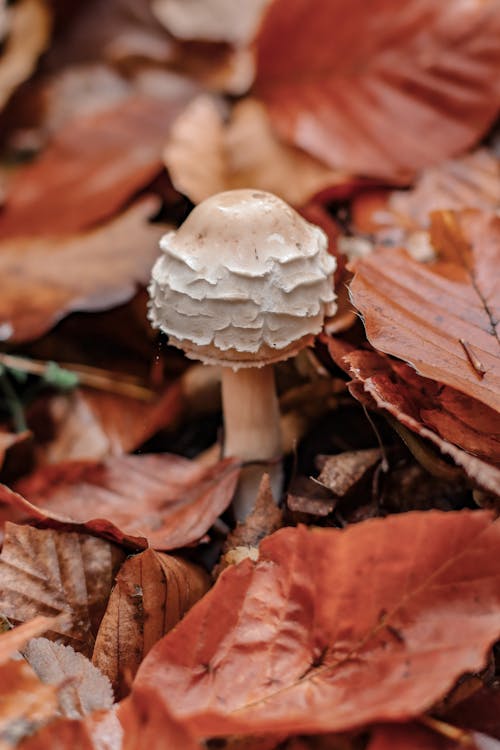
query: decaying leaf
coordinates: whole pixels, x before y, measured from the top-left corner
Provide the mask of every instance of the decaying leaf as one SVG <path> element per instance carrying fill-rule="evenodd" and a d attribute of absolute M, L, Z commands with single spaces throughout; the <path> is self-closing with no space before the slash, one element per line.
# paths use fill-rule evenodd
<path fill-rule="evenodd" d="M 4 281 L 0 303 L 1 339 L 17 342 L 31 340 L 46 332 L 58 321 L 70 312 L 78 310 L 93 311 L 107 309 L 127 301 L 132 298 L 139 284 L 145 284 L 149 278 L 151 266 L 158 252 L 157 243 L 165 229 L 162 225 L 148 224 L 148 218 L 157 210 L 158 202 L 151 197 L 142 201 L 102 226 L 78 235 L 59 237 L 14 238 L 0 242 L 0 273 Z M 26 219 L 28 228 L 32 226 L 31 221 Z M 0 216 L 0 234 L 2 220 Z"/>
<path fill-rule="evenodd" d="M 70 462 L 44 467 L 19 484 L 19 489 L 27 495 L 34 504 L 25 500 L 22 496 L 0 484 L 0 501 L 9 503 L 28 517 L 48 521 L 55 526 L 82 528 L 135 548 L 152 547 L 167 550 L 186 546 L 201 539 L 217 518 L 230 504 L 239 476 L 239 464 L 233 459 L 225 459 L 207 469 L 193 461 L 170 454 L 115 457 L 103 462 Z"/>
<path fill-rule="evenodd" d="M 385 410 L 410 430 L 418 434 L 438 447 L 443 454 L 452 458 L 480 486 L 497 495 L 500 478 L 500 416 L 496 411 L 450 388 L 418 375 L 405 363 L 399 362 L 373 350 L 356 350 L 337 339 L 322 337 L 335 361 L 350 373 L 354 380 L 349 387 L 352 394 L 368 406 L 375 406 Z"/>
<path fill-rule="evenodd" d="M 7 523 L 5 533 L 5 539 L 0 558 L 0 613 L 16 623 L 25 622 L 39 615 L 51 616 L 68 615 L 56 622 L 46 636 L 64 641 L 86 655 L 91 653 L 98 627 L 104 613 L 116 570 L 124 555 L 120 550 L 106 541 L 85 535 L 51 530 L 43 530 Z"/>
<path fill-rule="evenodd" d="M 8 31 L 5 41 L 5 47 L 0 56 L 0 109 L 4 106 L 16 88 L 31 75 L 35 68 L 38 58 L 45 48 L 49 39 L 51 28 L 51 14 L 45 0 L 19 0 L 9 11 Z"/>
<path fill-rule="evenodd" d="M 314 195 L 345 179 L 345 175 L 331 169 L 299 149 L 281 142 L 274 133 L 263 105 L 256 100 L 248 98 L 238 103 L 232 111 L 229 122 L 224 122 L 223 111 L 216 100 L 205 95 L 193 100 L 174 123 L 164 153 L 164 161 L 173 183 L 179 191 L 187 195 L 193 202 L 197 203 L 218 192 L 231 189 L 252 188 L 273 192 L 294 205 L 302 205 Z"/>
<path fill-rule="evenodd" d="M 10 184 L 7 204 L 0 216 L 0 238 L 36 237 L 40 244 L 47 237 L 72 235 L 112 216 L 140 189 L 147 185 L 161 169 L 161 152 L 170 124 L 191 96 L 191 87 L 186 91 L 177 81 L 172 87 L 172 95 L 166 98 L 134 94 L 120 102 L 112 109 L 70 119 L 36 160 L 18 170 Z"/>
<path fill-rule="evenodd" d="M 347 493 L 381 460 L 382 456 L 380 449 L 369 449 L 353 451 L 345 451 L 336 455 L 324 457 L 322 464 L 321 472 L 319 476 L 319 481 L 334 493 L 337 497 L 343 497 Z"/>
<path fill-rule="evenodd" d="M 210 583 L 208 576 L 201 568 L 178 557 L 161 553 L 148 549 L 126 561 L 120 570 L 97 636 L 92 661 L 111 681 L 117 698 L 123 698 L 129 691 L 129 687 L 143 658 L 160 638 L 173 628 L 196 601 L 208 590 Z"/>
<path fill-rule="evenodd" d="M 397 0 L 367 3 L 363 0 L 317 0 L 312 13 L 309 0 L 275 0 L 266 13 L 257 38 L 257 76 L 255 93 L 267 104 L 273 122 L 282 136 L 333 167 L 357 174 L 396 177 L 453 155 L 473 144 L 498 114 L 500 50 L 496 41 L 500 32 L 500 14 L 497 0 L 478 3 L 453 2 L 437 4 L 430 0 L 412 0 L 405 3 L 404 12 Z"/>
<path fill-rule="evenodd" d="M 159 430 L 173 424 L 182 409 L 182 399 L 179 383 L 168 386 L 152 401 L 146 402 L 119 394 L 115 394 L 86 388 L 80 388 L 68 394 L 59 393 L 44 399 L 30 409 L 27 420 L 37 439 L 35 449 L 37 466 L 71 460 L 100 460 L 134 451 Z"/>
<path fill-rule="evenodd" d="M 58 686 L 59 711 L 63 716 L 73 719 L 80 718 L 94 711 L 110 709 L 113 704 L 113 692 L 109 680 L 82 654 L 75 651 L 72 647 L 53 642 L 45 638 L 32 638 L 23 650 L 23 654 L 29 664 L 43 683 Z"/>
<path fill-rule="evenodd" d="M 500 219 L 493 214 L 471 211 L 457 213 L 443 212 L 435 214 L 431 230 L 432 242 L 439 255 L 439 260 L 428 266 L 414 261 L 401 250 L 382 249 L 356 264 L 356 273 L 350 287 L 353 303 L 363 315 L 368 340 L 378 349 L 407 361 L 422 375 L 444 383 L 500 411 L 500 342 L 499 338 L 500 304 Z"/>
<path fill-rule="evenodd" d="M 344 731 L 376 721 L 400 721 L 419 715 L 445 694 L 460 674 L 482 668 L 489 648 L 500 632 L 500 566 L 496 552 L 500 539 L 500 526 L 485 512 L 442 513 L 429 511 L 366 521 L 343 530 L 295 528 L 282 529 L 261 543 L 258 563 L 248 560 L 225 571 L 214 586 L 177 627 L 151 650 L 138 671 L 135 686 L 152 685 L 170 710 L 201 737 L 237 733 Z"/>

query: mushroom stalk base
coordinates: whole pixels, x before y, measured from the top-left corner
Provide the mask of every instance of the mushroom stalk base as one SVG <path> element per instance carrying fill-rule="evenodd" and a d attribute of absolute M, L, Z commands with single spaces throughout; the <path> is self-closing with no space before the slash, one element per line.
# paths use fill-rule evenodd
<path fill-rule="evenodd" d="M 224 419 L 224 456 L 235 456 L 246 462 L 255 461 L 263 465 L 244 467 L 233 506 L 237 521 L 243 521 L 254 507 L 263 473 L 269 473 L 274 497 L 279 500 L 282 487 L 282 470 L 281 463 L 276 463 L 282 452 L 282 441 L 279 406 L 276 394 L 273 366 L 259 368 L 248 368 L 235 371 L 227 367 L 222 367 L 222 395 Z"/>

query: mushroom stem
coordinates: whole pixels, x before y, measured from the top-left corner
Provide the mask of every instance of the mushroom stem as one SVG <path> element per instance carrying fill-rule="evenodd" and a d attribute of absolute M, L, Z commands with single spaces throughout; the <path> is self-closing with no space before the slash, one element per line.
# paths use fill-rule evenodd
<path fill-rule="evenodd" d="M 254 507 L 262 475 L 266 472 L 270 474 L 273 493 L 277 499 L 281 495 L 282 473 L 281 465 L 277 462 L 282 452 L 282 439 L 279 406 L 276 392 L 273 365 L 258 368 L 245 368 L 235 371 L 228 367 L 222 367 L 222 395 L 224 422 L 224 456 L 235 456 L 247 462 L 261 462 L 264 466 L 249 466 L 244 468 L 233 505 L 235 516 L 238 521 L 244 520 Z"/>

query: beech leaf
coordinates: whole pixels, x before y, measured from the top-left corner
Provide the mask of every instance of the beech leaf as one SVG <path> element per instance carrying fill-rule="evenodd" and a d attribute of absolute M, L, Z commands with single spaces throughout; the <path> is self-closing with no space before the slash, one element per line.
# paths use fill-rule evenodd
<path fill-rule="evenodd" d="M 500 411 L 500 219 L 493 214 L 471 211 L 457 212 L 439 212 L 435 214 L 431 230 L 432 242 L 439 254 L 439 260 L 432 264 L 423 265 L 414 261 L 402 251 L 383 248 L 355 264 L 356 273 L 350 287 L 353 302 L 363 316 L 368 339 L 375 348 L 408 361 L 420 374 L 446 384 Z"/>
<path fill-rule="evenodd" d="M 432 0 L 407 0 L 402 11 L 399 0 L 314 0 L 276 0 L 268 8 L 257 36 L 257 75 L 255 92 L 267 105 L 274 124 L 283 137 L 335 168 L 363 175 L 397 177 L 453 155 L 470 146 L 483 134 L 497 115 L 500 86 L 500 50 L 497 41 L 500 31 L 499 0 L 466 4 L 458 0 L 437 4 Z"/>
<path fill-rule="evenodd" d="M 96 633 L 107 603 L 117 566 L 123 558 L 123 553 L 108 542 L 87 535 L 39 529 L 7 523 L 5 530 L 5 539 L 0 558 L 0 573 L 2 584 L 0 591 L 0 613 L 15 622 L 25 622 L 38 615 L 68 615 L 54 623 L 47 636 L 61 640 L 73 646 L 77 650 L 87 654 L 91 653 Z"/>
<path fill-rule="evenodd" d="M 200 737 L 235 733 L 349 731 L 375 721 L 402 721 L 420 715 L 446 693 L 461 674 L 482 668 L 489 648 L 500 634 L 500 566 L 496 552 L 500 541 L 500 527 L 486 511 L 449 513 L 431 511 L 409 513 L 361 522 L 344 530 L 284 528 L 262 542 L 258 562 L 247 560 L 224 571 L 211 591 L 193 607 L 183 621 L 151 650 L 138 671 L 134 690 L 153 685 L 169 709 Z"/>
<path fill-rule="evenodd" d="M 125 696 L 141 662 L 154 644 L 164 635 L 171 630 L 197 600 L 203 596 L 210 586 L 210 581 L 207 575 L 201 568 L 178 557 L 161 553 L 149 549 L 125 561 L 120 570 L 96 639 L 92 661 L 110 680 L 119 699 Z"/>
<path fill-rule="evenodd" d="M 38 727 L 57 715 L 58 707 L 58 691 L 55 686 L 43 684 L 25 660 L 19 659 L 6 662 L 0 666 L 0 746 L 2 750 L 16 746 L 18 741 L 23 737 L 30 734 Z"/>
<path fill-rule="evenodd" d="M 4 281 L 0 304 L 1 339 L 19 342 L 32 340 L 47 332 L 53 325 L 70 312 L 104 310 L 121 304 L 133 297 L 139 284 L 145 284 L 149 278 L 150 270 L 157 253 L 157 244 L 166 226 L 148 224 L 148 219 L 158 207 L 157 199 L 149 198 L 142 201 L 98 228 L 80 234 L 63 237 L 14 238 L 0 242 L 0 273 Z"/>
<path fill-rule="evenodd" d="M 11 657 L 14 653 L 22 648 L 28 640 L 36 637 L 55 626 L 57 622 L 57 618 L 40 616 L 36 616 L 31 620 L 22 624 L 17 627 L 0 634 L 0 664 L 2 664 Z"/>
<path fill-rule="evenodd" d="M 178 548 L 199 541 L 231 502 L 239 475 L 239 465 L 235 459 L 225 459 L 208 468 L 182 457 L 168 454 L 127 456 L 111 458 L 104 462 L 67 462 L 42 468 L 18 484 L 18 488 L 30 498 L 31 503 L 4 485 L 0 485 L 0 501 L 10 504 L 17 511 L 23 511 L 26 517 L 47 522 L 56 527 L 83 529 L 135 548 L 153 547 L 166 550 Z"/>

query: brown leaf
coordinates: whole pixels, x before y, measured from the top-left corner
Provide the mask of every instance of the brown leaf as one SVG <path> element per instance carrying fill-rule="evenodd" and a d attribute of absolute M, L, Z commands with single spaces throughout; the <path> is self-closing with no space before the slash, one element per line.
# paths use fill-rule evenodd
<path fill-rule="evenodd" d="M 435 214 L 431 231 L 433 244 L 439 252 L 440 260 L 425 266 L 414 261 L 401 251 L 384 248 L 356 263 L 356 273 L 350 288 L 354 304 L 362 313 L 368 338 L 375 348 L 408 361 L 420 374 L 446 384 L 500 411 L 500 347 L 498 323 L 500 319 L 500 218 L 473 210 L 459 213 L 443 212 Z"/>
<path fill-rule="evenodd" d="M 150 270 L 157 253 L 157 243 L 166 226 L 149 224 L 147 220 L 157 208 L 157 201 L 149 198 L 135 205 L 103 226 L 81 234 L 63 238 L 45 237 L 12 239 L 0 242 L 0 273 L 4 281 L 0 304 L 0 322 L 3 340 L 19 342 L 31 340 L 43 334 L 68 313 L 78 310 L 95 311 L 116 306 L 132 298 L 139 284 L 144 284 L 149 278 Z"/>
<path fill-rule="evenodd" d="M 50 523 L 56 527 L 83 529 L 135 548 L 152 546 L 159 549 L 174 549 L 199 541 L 230 503 L 239 477 L 239 464 L 233 459 L 225 459 L 206 469 L 194 461 L 170 454 L 114 457 L 104 462 L 70 462 L 44 467 L 17 485 L 35 504 L 28 502 L 20 495 L 0 484 L 0 502 L 5 502 L 24 512 L 25 516 Z"/>
<path fill-rule="evenodd" d="M 497 0 L 467 5 L 458 1 L 437 4 L 431 0 L 411 0 L 405 4 L 403 13 L 397 0 L 367 3 L 363 0 L 316 0 L 312 6 L 310 0 L 275 0 L 265 16 L 256 42 L 258 59 L 256 92 L 267 104 L 274 124 L 283 137 L 334 167 L 353 173 L 396 177 L 460 152 L 475 142 L 493 121 L 498 112 L 500 49 L 496 42 L 500 33 L 500 14 Z"/>
<path fill-rule="evenodd" d="M 7 523 L 4 543 L 0 558 L 0 612 L 14 622 L 25 622 L 41 614 L 48 616 L 63 614 L 68 616 L 57 622 L 47 636 L 61 640 L 73 646 L 77 650 L 87 654 L 91 653 L 95 636 L 109 596 L 117 566 L 123 558 L 123 553 L 108 542 L 86 535 L 38 529 Z"/>
<path fill-rule="evenodd" d="M 119 394 L 109 393 L 88 388 L 80 388 L 68 394 L 57 393 L 49 399 L 45 397 L 32 407 L 28 414 L 28 422 L 37 439 L 35 449 L 37 466 L 53 464 L 69 460 L 98 460 L 121 455 L 134 451 L 161 429 L 170 425 L 176 420 L 182 408 L 182 400 L 179 383 L 167 386 L 152 402 L 145 402 Z"/>
<path fill-rule="evenodd" d="M 0 634 L 0 664 L 2 664 L 11 657 L 14 653 L 22 648 L 29 639 L 35 638 L 56 625 L 57 618 L 37 616 L 31 620 L 13 629 L 7 631 Z"/>
<path fill-rule="evenodd" d="M 269 474 L 264 474 L 261 481 L 254 508 L 246 519 L 237 525 L 233 531 L 229 534 L 224 548 L 226 552 L 233 548 L 241 546 L 257 547 L 264 538 L 275 531 L 283 525 L 282 511 L 278 507 L 273 495 Z"/>
<path fill-rule="evenodd" d="M 19 169 L 10 183 L 7 204 L 0 216 L 0 238 L 71 235 L 112 216 L 141 188 L 151 181 L 161 168 L 161 151 L 172 119 L 176 117 L 191 95 L 191 87 L 187 89 L 176 83 L 170 96 L 165 99 L 134 93 L 111 109 L 69 120 L 35 161 Z"/>
<path fill-rule="evenodd" d="M 292 204 L 300 205 L 317 193 L 343 180 L 346 176 L 334 171 L 299 149 L 280 142 L 272 130 L 265 108 L 255 99 L 246 99 L 237 103 L 232 111 L 230 122 L 224 123 L 222 107 L 217 105 L 217 100 L 205 95 L 194 100 L 179 117 L 172 127 L 164 154 L 164 161 L 174 185 L 181 192 L 197 203 L 218 192 L 241 188 L 252 188 L 273 192 Z"/>
<path fill-rule="evenodd" d="M 65 646 L 60 643 L 54 643 L 45 638 L 32 638 L 23 650 L 23 655 L 42 682 L 58 686 L 59 710 L 63 716 L 74 719 L 82 717 L 94 711 L 109 709 L 113 706 L 113 692 L 109 680 L 82 654 L 77 652 L 70 646 Z"/>
<path fill-rule="evenodd" d="M 337 497 L 343 497 L 383 458 L 379 448 L 353 451 L 346 451 L 336 455 L 325 457 L 319 477 L 319 481 L 334 493 Z"/>
<path fill-rule="evenodd" d="M 0 750 L 6 750 L 16 745 L 21 738 L 32 733 L 37 727 L 42 725 L 57 714 L 58 706 L 57 689 L 52 685 L 44 685 L 25 661 L 21 659 L 8 661 L 0 666 Z"/>
<path fill-rule="evenodd" d="M 60 719 L 55 720 L 40 729 L 32 736 L 24 740 L 19 746 L 19 750 L 71 750 L 122 750 L 123 729 L 113 710 L 107 712 L 96 712 L 82 720 Z M 139 746 L 133 750 L 140 750 Z"/>
<path fill-rule="evenodd" d="M 9 29 L 0 58 L 0 109 L 4 106 L 16 88 L 31 75 L 35 68 L 39 56 L 44 50 L 49 39 L 51 28 L 51 15 L 48 7 L 44 0 L 22 0 L 9 9 Z"/>
<path fill-rule="evenodd" d="M 123 745 L 119 750 L 167 750 L 200 750 L 200 746 L 185 727 L 174 719 L 154 690 L 150 688 L 141 688 L 134 691 L 133 695 L 120 703 L 118 710 L 118 716 L 123 727 Z"/>
<path fill-rule="evenodd" d="M 500 415 L 488 407 L 450 388 L 418 375 L 408 366 L 375 351 L 357 350 L 345 345 L 339 340 L 323 336 L 322 340 L 326 343 L 332 356 L 355 380 L 349 387 L 352 394 L 368 406 L 375 406 L 385 410 L 410 430 L 431 441 L 444 454 L 451 457 L 473 479 L 485 489 L 497 495 L 500 478 Z"/>
<path fill-rule="evenodd" d="M 137 672 L 136 687 L 153 686 L 173 713 L 200 736 L 237 733 L 346 731 L 374 721 L 401 721 L 420 714 L 445 694 L 461 674 L 483 667 L 489 646 L 498 638 L 500 626 L 500 567 L 496 553 L 500 539 L 500 526 L 485 512 L 442 513 L 429 511 L 366 521 L 343 530 L 295 528 L 282 529 L 261 543 L 258 563 L 248 560 L 225 571 L 215 585 L 176 628 L 152 649 Z"/>
<path fill-rule="evenodd" d="M 92 661 L 110 680 L 117 698 L 123 698 L 129 691 L 129 687 L 143 658 L 160 638 L 173 628 L 196 601 L 203 596 L 210 586 L 209 578 L 201 568 L 178 557 L 164 554 L 148 549 L 140 554 L 128 559 L 120 570 L 97 636 Z"/>

